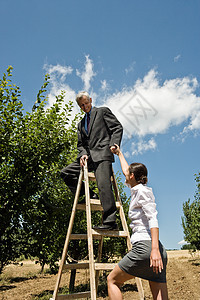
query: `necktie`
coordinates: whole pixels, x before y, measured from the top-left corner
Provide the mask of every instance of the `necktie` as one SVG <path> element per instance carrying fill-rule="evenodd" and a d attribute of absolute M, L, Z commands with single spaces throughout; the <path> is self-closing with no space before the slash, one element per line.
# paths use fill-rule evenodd
<path fill-rule="evenodd" d="M 90 115 L 91 114 L 87 113 L 87 130 L 89 133 L 89 127 L 90 119 Z"/>

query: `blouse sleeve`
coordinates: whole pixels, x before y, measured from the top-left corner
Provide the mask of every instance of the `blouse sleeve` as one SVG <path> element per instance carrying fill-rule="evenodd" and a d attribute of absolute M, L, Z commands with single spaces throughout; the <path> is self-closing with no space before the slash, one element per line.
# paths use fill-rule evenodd
<path fill-rule="evenodd" d="M 148 190 L 149 191 L 142 190 L 144 191 L 140 191 L 140 194 L 138 198 L 138 203 L 142 208 L 147 219 L 149 224 L 149 228 L 154 228 L 154 227 L 158 228 L 157 212 L 156 207 L 155 199 L 153 194 L 152 191 Z"/>

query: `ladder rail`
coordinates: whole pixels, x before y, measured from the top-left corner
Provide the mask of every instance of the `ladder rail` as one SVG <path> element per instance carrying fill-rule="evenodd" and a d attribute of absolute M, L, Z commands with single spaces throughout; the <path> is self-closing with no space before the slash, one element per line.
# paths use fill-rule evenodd
<path fill-rule="evenodd" d="M 101 239 L 99 241 L 98 249 L 97 262 L 95 264 L 95 268 L 96 272 L 95 277 L 96 291 L 98 291 L 98 286 L 100 271 L 96 269 L 96 264 L 101 262 L 102 255 L 103 241 L 103 236 L 101 236 Z"/>
<path fill-rule="evenodd" d="M 123 229 L 126 233 L 127 231 L 127 244 L 128 250 L 129 252 L 132 248 L 132 245 L 130 239 L 130 235 L 128 227 L 126 220 L 125 214 L 124 213 L 123 206 L 120 195 L 119 190 L 117 184 L 116 178 L 114 174 L 114 170 L 113 173 L 113 186 L 117 201 L 120 202 L 120 210 L 119 208 L 120 217 L 122 224 Z"/>
<path fill-rule="evenodd" d="M 88 170 L 87 166 L 87 162 L 85 159 L 84 172 L 85 189 L 86 201 L 86 208 L 87 228 L 88 244 L 89 260 L 90 280 L 90 286 L 91 298 L 92 300 L 96 300 L 96 294 L 95 273 L 94 257 L 93 246 L 92 230 L 91 215 L 90 199 L 89 186 Z"/>
<path fill-rule="evenodd" d="M 65 263 L 67 253 L 70 237 L 72 230 L 75 216 L 76 208 L 78 202 L 79 194 L 80 196 L 81 185 L 83 177 L 83 170 L 81 170 L 79 177 L 78 184 L 76 192 L 73 206 L 69 224 L 65 242 L 64 246 L 61 260 L 58 273 L 57 279 L 53 295 L 53 299 L 55 300 L 57 296 L 60 283 L 61 280 L 63 267 Z"/>

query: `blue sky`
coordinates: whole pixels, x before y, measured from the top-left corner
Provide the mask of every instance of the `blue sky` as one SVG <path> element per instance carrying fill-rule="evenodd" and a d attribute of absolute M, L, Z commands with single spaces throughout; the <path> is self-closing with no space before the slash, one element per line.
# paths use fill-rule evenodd
<path fill-rule="evenodd" d="M 4 73 L 9 65 L 13 65 L 13 80 L 20 86 L 25 110 L 30 112 L 38 91 L 43 82 L 44 74 L 49 72 L 51 76 L 51 83 L 49 87 L 49 106 L 53 103 L 55 97 L 62 89 L 66 90 L 66 101 L 73 100 L 78 91 L 87 89 L 91 95 L 96 106 L 106 105 L 111 108 L 123 125 L 125 130 L 122 147 L 129 163 L 139 161 L 147 165 L 149 172 L 149 184 L 154 190 L 159 213 L 160 237 L 167 249 L 180 248 L 179 242 L 184 238 L 181 225 L 182 205 L 188 198 L 193 198 L 196 189 L 194 174 L 200 171 L 199 151 L 200 147 L 200 92 L 199 88 L 200 76 L 200 2 L 195 0 L 167 1 L 104 0 L 100 1 L 94 0 L 61 0 L 57 1 L 47 0 L 28 1 L 24 0 L 1 0 L 0 21 L 1 46 L 0 51 L 0 74 Z M 121 170 L 117 158 L 113 170 Z M 74 113 L 79 110 L 75 105 Z"/>

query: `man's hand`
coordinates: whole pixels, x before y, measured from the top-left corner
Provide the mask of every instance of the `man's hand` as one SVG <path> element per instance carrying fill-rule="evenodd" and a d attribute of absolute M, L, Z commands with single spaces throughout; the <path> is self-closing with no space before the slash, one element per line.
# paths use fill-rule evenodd
<path fill-rule="evenodd" d="M 83 155 L 80 159 L 80 164 L 82 168 L 85 164 L 85 160 L 88 160 L 88 156 L 87 155 Z"/>

